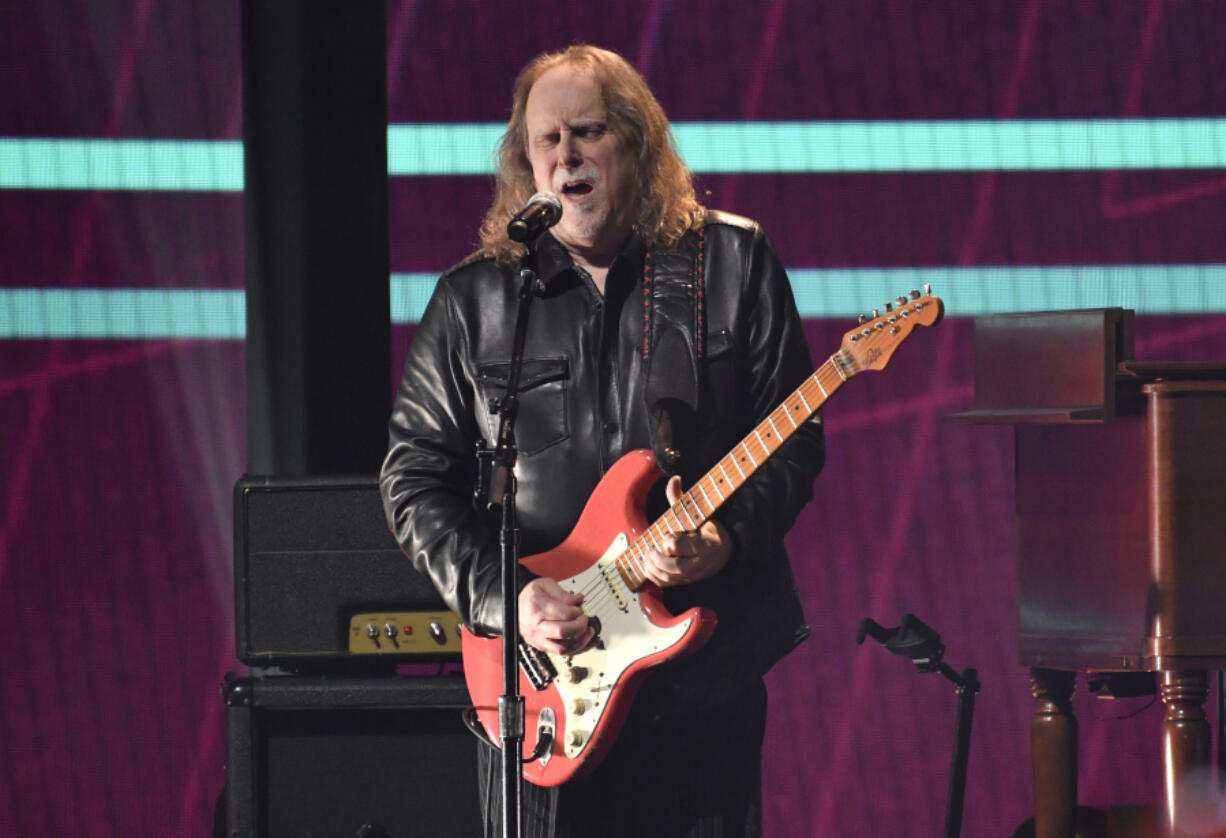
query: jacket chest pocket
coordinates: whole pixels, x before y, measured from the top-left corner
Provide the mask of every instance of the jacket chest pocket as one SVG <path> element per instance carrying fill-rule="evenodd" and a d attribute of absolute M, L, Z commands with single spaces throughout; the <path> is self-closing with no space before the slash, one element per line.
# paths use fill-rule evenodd
<path fill-rule="evenodd" d="M 530 456 L 568 438 L 569 432 L 566 398 L 569 379 L 569 362 L 567 358 L 525 359 L 521 373 L 519 392 L 519 410 L 514 433 L 520 455 Z M 484 418 L 491 439 L 496 435 L 499 421 L 498 415 L 489 413 L 488 408 L 492 399 L 500 399 L 505 396 L 510 364 L 505 362 L 478 365 L 478 381 L 487 413 Z"/>

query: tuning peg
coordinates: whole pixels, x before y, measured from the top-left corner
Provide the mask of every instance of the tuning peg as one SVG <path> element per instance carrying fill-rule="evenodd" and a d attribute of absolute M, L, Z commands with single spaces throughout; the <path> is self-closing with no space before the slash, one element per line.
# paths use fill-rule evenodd
<path fill-rule="evenodd" d="M 923 284 L 924 294 L 926 296 L 931 294 L 931 285 L 928 283 Z"/>
<path fill-rule="evenodd" d="M 884 305 L 884 307 L 886 312 L 890 312 L 893 310 L 892 303 L 887 301 Z"/>
<path fill-rule="evenodd" d="M 909 292 L 910 299 L 913 300 L 919 299 L 921 295 L 919 291 L 914 289 Z"/>
<path fill-rule="evenodd" d="M 879 309 L 874 308 L 872 312 L 873 318 L 874 319 L 878 318 L 880 316 L 880 312 Z"/>
<path fill-rule="evenodd" d="M 908 299 L 906 296 L 899 296 L 895 301 L 898 306 L 902 307 L 907 305 Z"/>
<path fill-rule="evenodd" d="M 857 318 L 858 324 L 862 325 L 866 323 L 869 317 L 863 314 L 859 314 Z"/>

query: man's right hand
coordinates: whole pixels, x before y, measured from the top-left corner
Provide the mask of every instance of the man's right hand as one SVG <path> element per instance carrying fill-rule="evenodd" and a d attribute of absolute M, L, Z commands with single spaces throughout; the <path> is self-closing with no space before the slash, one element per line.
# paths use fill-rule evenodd
<path fill-rule="evenodd" d="M 553 579 L 543 577 L 532 580 L 519 594 L 518 606 L 519 628 L 521 636 L 528 645 L 546 652 L 558 654 L 572 654 L 580 652 L 595 640 L 595 631 L 580 606 L 584 595 L 568 593 Z"/>

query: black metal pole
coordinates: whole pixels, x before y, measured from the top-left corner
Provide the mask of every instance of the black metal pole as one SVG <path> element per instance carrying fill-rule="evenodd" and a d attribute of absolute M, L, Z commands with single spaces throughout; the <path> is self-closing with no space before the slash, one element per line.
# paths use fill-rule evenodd
<path fill-rule="evenodd" d="M 514 475 L 508 475 L 509 484 L 502 505 L 502 524 L 500 543 L 503 558 L 502 591 L 504 604 L 503 673 L 504 694 L 499 698 L 499 720 L 502 755 L 502 779 L 503 797 L 502 832 L 505 838 L 516 838 L 520 835 L 521 821 L 522 746 L 525 734 L 524 713 L 524 699 L 518 690 L 518 604 L 515 566 L 517 562 L 517 536 Z"/>
<path fill-rule="evenodd" d="M 519 302 L 506 395 L 499 405 L 500 420 L 487 495 L 488 503 L 501 506 L 500 547 L 502 563 L 503 628 L 503 694 L 499 699 L 499 735 L 502 754 L 502 831 L 504 838 L 518 838 L 521 831 L 522 746 L 525 735 L 525 704 L 519 689 L 518 573 L 518 531 L 515 498 L 517 488 L 514 473 L 517 452 L 514 435 L 514 426 L 517 415 L 519 381 L 522 368 L 527 325 L 532 300 L 539 290 L 535 264 L 535 249 L 530 246 L 521 266 Z"/>
<path fill-rule="evenodd" d="M 959 696 L 955 734 L 955 744 L 947 803 L 945 834 L 946 838 L 956 838 L 960 835 L 969 757 L 969 749 L 975 698 L 980 686 L 975 668 L 965 669 L 956 683 Z"/>

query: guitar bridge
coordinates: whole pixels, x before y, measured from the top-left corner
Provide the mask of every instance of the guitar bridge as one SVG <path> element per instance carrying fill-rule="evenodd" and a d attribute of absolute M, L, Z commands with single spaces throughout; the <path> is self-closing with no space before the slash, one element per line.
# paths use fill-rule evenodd
<path fill-rule="evenodd" d="M 520 664 L 529 681 L 536 690 L 543 690 L 551 684 L 557 677 L 556 669 L 546 653 L 527 645 L 521 638 L 518 644 L 518 655 Z"/>

